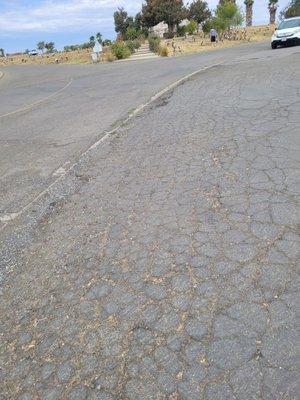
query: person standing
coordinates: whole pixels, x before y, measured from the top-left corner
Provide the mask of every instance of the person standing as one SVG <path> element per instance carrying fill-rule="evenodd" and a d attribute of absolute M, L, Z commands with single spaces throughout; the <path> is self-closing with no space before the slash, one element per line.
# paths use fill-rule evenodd
<path fill-rule="evenodd" d="M 218 36 L 216 29 L 212 28 L 210 31 L 210 37 L 211 43 L 216 45 L 217 36 Z"/>

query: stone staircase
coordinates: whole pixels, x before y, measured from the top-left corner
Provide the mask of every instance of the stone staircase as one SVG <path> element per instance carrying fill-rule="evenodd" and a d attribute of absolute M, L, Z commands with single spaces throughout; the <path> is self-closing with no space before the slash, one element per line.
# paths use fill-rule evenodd
<path fill-rule="evenodd" d="M 156 54 L 150 51 L 148 42 L 147 42 L 143 44 L 142 44 L 140 48 L 134 53 L 131 55 L 130 60 L 142 60 L 156 58 L 160 57 Z"/>

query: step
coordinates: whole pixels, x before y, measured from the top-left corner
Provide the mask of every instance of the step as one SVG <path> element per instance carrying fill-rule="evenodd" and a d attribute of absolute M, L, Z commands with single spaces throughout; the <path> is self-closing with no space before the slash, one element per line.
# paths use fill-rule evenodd
<path fill-rule="evenodd" d="M 135 57 L 142 57 L 153 56 L 157 55 L 157 54 L 150 52 L 149 53 L 141 54 L 137 53 L 133 53 L 132 56 Z"/>
<path fill-rule="evenodd" d="M 130 57 L 130 60 L 140 60 L 147 59 L 158 58 L 159 56 L 153 53 L 145 55 L 137 55 L 135 54 Z"/>
<path fill-rule="evenodd" d="M 148 49 L 148 51 L 138 51 L 133 54 L 152 54 L 152 51 L 151 53 Z"/>

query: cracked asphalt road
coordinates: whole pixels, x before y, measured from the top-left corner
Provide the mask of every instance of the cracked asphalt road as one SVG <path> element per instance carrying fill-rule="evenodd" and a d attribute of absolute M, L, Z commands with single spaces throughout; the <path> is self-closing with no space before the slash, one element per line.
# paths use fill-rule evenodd
<path fill-rule="evenodd" d="M 0 230 L 4 218 L 18 212 L 56 179 L 61 167 L 65 169 L 76 160 L 83 151 L 100 138 L 118 121 L 126 116 L 128 111 L 147 101 L 151 96 L 183 76 L 206 66 L 221 62 L 231 62 L 238 59 L 258 57 L 286 57 L 281 49 L 275 54 L 269 51 L 269 43 L 260 43 L 182 57 L 166 58 L 137 62 L 91 65 L 70 65 L 14 66 L 5 68 L 5 75 L 0 81 L 0 184 Z"/>
<path fill-rule="evenodd" d="M 296 400 L 299 395 L 299 283 L 297 264 L 299 241 L 297 226 L 299 222 L 298 194 L 299 150 L 299 55 L 287 50 L 285 58 L 252 60 L 211 69 L 180 86 L 152 105 L 97 148 L 77 167 L 72 178 L 78 182 L 71 195 L 53 203 L 48 212 L 38 221 L 31 243 L 23 249 L 16 264 L 7 269 L 1 295 L 2 312 L 1 339 L 1 398 L 25 400 L 83 399 L 256 400 Z"/>

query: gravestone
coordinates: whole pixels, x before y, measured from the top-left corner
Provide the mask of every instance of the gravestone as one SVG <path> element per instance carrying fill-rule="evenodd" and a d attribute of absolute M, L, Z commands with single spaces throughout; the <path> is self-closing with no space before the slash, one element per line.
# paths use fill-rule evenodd
<path fill-rule="evenodd" d="M 97 40 L 93 48 L 93 53 L 91 53 L 91 55 L 93 62 L 98 62 L 100 60 L 101 54 L 103 50 L 102 46 Z"/>

